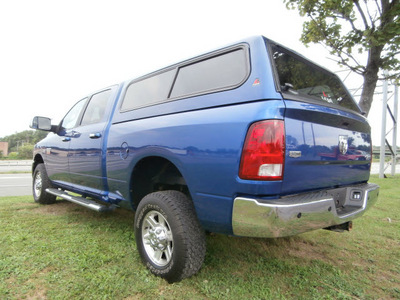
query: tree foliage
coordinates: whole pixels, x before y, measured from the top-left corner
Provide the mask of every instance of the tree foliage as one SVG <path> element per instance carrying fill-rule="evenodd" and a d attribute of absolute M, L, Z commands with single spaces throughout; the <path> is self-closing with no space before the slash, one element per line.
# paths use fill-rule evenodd
<path fill-rule="evenodd" d="M 329 49 L 331 54 L 335 55 L 338 59 L 338 63 L 347 67 L 364 78 L 363 89 L 360 101 L 361 108 L 368 114 L 370 109 L 376 84 L 381 70 L 389 71 L 386 79 L 394 79 L 398 81 L 400 76 L 400 0 L 327 0 L 323 1 L 313 0 L 284 0 L 288 8 L 293 9 L 297 8 L 301 16 L 306 16 L 309 20 L 304 22 L 301 40 L 304 44 L 315 43 L 320 43 Z M 360 57 L 361 53 L 367 53 L 365 61 L 361 61 Z"/>
<path fill-rule="evenodd" d="M 9 153 L 14 152 L 19 152 L 24 153 L 23 158 L 31 158 L 33 149 L 33 145 L 35 144 L 47 136 L 48 132 L 41 131 L 37 130 L 36 131 L 30 130 L 26 130 L 21 132 L 10 135 L 0 139 L 0 141 L 7 142 L 9 143 Z M 28 150 L 31 149 L 29 155 L 25 154 L 30 151 Z"/>
<path fill-rule="evenodd" d="M 21 159 L 32 159 L 34 146 L 33 144 L 24 144 L 23 146 L 19 147 L 18 154 L 18 158 Z"/>

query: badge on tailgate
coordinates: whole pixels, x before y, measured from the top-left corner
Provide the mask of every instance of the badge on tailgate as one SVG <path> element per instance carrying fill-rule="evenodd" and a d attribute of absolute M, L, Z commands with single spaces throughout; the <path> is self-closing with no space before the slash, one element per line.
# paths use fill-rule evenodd
<path fill-rule="evenodd" d="M 348 147 L 348 136 L 346 135 L 339 135 L 339 150 L 341 154 L 345 155 L 347 153 Z"/>

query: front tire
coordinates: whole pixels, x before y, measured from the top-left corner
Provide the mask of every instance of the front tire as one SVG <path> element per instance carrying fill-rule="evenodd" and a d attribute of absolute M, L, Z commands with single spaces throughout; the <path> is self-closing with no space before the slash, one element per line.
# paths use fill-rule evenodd
<path fill-rule="evenodd" d="M 203 263 L 206 251 L 205 234 L 199 223 L 192 203 L 183 193 L 171 190 L 152 193 L 143 198 L 138 207 L 135 217 L 135 235 L 137 247 L 143 262 L 152 273 L 165 279 L 170 283 L 180 281 L 197 273 L 200 269 Z"/>
<path fill-rule="evenodd" d="M 47 188 L 51 188 L 52 186 L 47 174 L 44 164 L 40 163 L 36 167 L 33 173 L 33 182 L 32 187 L 34 200 L 36 203 L 45 204 L 51 204 L 56 202 L 56 196 L 47 193 L 46 190 Z"/>

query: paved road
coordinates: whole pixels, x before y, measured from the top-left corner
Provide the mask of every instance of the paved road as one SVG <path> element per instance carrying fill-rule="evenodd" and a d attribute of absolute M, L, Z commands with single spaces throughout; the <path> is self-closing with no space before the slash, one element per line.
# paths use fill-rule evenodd
<path fill-rule="evenodd" d="M 0 173 L 9 172 L 31 172 L 32 162 L 32 160 L 0 160 Z"/>
<path fill-rule="evenodd" d="M 30 173 L 24 173 L 20 174 L 0 174 L 0 197 L 9 196 L 17 196 L 32 195 L 32 177 Z"/>

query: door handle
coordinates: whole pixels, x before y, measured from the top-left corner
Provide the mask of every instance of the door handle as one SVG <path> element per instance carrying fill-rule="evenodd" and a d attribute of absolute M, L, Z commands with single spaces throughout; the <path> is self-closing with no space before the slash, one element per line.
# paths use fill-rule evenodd
<path fill-rule="evenodd" d="M 97 132 L 98 133 L 90 133 L 89 137 L 92 139 L 96 139 L 101 137 L 101 133 Z"/>
<path fill-rule="evenodd" d="M 66 142 L 68 142 L 72 139 L 69 137 L 65 137 L 61 139 L 63 140 L 61 141 Z"/>
<path fill-rule="evenodd" d="M 79 137 L 80 135 L 80 133 L 76 131 L 72 131 L 71 133 L 72 137 Z"/>

